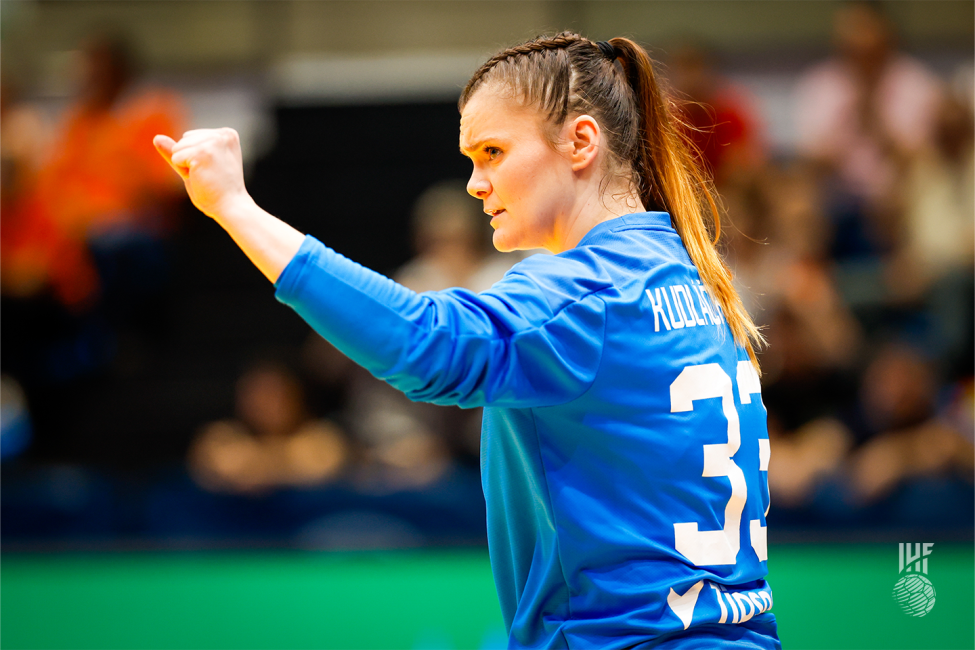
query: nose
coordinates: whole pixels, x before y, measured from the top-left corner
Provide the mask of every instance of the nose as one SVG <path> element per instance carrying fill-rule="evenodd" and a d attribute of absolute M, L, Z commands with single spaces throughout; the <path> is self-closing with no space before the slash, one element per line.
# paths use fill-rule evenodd
<path fill-rule="evenodd" d="M 479 199 L 485 199 L 491 192 L 491 186 L 488 180 L 475 168 L 467 185 L 467 190 L 470 195 Z"/>

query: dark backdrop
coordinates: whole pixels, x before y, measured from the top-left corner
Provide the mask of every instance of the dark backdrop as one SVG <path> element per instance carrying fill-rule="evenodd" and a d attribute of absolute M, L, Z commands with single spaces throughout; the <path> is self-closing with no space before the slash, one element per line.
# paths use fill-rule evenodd
<path fill-rule="evenodd" d="M 278 131 L 276 148 L 256 166 L 251 185 L 256 201 L 305 232 L 314 234 L 334 249 L 369 267 L 388 274 L 410 257 L 409 216 L 413 201 L 432 183 L 447 178 L 467 179 L 471 166 L 458 152 L 459 116 L 455 103 L 328 107 L 280 108 L 276 111 Z"/>
<path fill-rule="evenodd" d="M 201 424 L 232 414 L 234 383 L 244 364 L 258 355 L 293 356 L 311 331 L 291 310 L 275 301 L 272 288 L 219 227 L 186 202 L 182 205 L 181 225 L 168 245 L 169 272 L 167 289 L 154 302 L 150 327 L 118 337 L 110 363 L 91 375 L 32 393 L 30 404 L 36 433 L 27 457 L 42 461 L 65 461 L 127 469 L 170 463 L 183 457 L 192 438 Z M 470 164 L 458 153 L 458 112 L 454 102 L 419 104 L 276 108 L 277 140 L 273 149 L 253 166 L 247 185 L 260 206 L 365 266 L 389 274 L 412 256 L 408 219 L 413 202 L 428 185 L 446 178 L 466 179 Z"/>

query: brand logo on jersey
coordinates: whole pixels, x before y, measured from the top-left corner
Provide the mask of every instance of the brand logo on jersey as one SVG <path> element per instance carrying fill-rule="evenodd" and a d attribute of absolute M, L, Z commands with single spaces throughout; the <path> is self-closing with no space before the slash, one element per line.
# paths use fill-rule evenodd
<path fill-rule="evenodd" d="M 936 592 L 932 583 L 926 576 L 928 572 L 928 558 L 933 552 L 934 543 L 899 543 L 899 573 L 902 574 L 894 586 L 892 595 L 907 615 L 922 617 L 928 614 L 933 608 L 936 598 Z"/>
<path fill-rule="evenodd" d="M 650 302 L 654 318 L 655 333 L 661 331 L 661 325 L 667 331 L 709 325 L 721 325 L 724 321 L 723 314 L 711 297 L 707 289 L 699 281 L 691 284 L 680 284 L 644 289 Z"/>
<path fill-rule="evenodd" d="M 671 588 L 667 597 L 667 603 L 671 610 L 681 621 L 685 629 L 689 628 L 702 591 L 709 593 L 704 587 L 706 583 L 713 592 L 720 618 L 716 621 L 720 624 L 736 624 L 743 623 L 758 615 L 770 610 L 772 606 L 772 597 L 769 589 L 737 591 L 729 590 L 727 586 L 701 579 L 681 595 Z M 714 600 L 705 607 L 708 612 L 703 615 L 710 622 L 714 622 Z"/>
<path fill-rule="evenodd" d="M 718 622 L 722 624 L 728 622 L 734 624 L 746 622 L 757 615 L 765 612 L 772 608 L 772 599 L 770 591 L 766 590 L 742 591 L 730 591 L 723 585 L 711 583 L 711 587 L 715 593 L 720 610 L 721 616 Z"/>

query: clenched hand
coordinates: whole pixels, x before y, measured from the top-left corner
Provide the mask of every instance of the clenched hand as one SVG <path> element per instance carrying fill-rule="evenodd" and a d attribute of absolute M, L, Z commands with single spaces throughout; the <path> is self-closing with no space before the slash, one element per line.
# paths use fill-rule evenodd
<path fill-rule="evenodd" d="M 199 129 L 186 132 L 178 142 L 165 135 L 157 135 L 152 141 L 160 154 L 183 179 L 188 195 L 196 207 L 205 214 L 220 221 L 222 216 L 228 213 L 233 204 L 251 200 L 244 183 L 239 135 L 231 128 L 214 129 Z"/>
<path fill-rule="evenodd" d="M 193 130 L 185 133 L 178 142 L 165 135 L 156 135 L 153 142 L 160 154 L 182 178 L 189 196 L 196 207 L 223 227 L 264 275 L 274 283 L 299 249 L 304 239 L 304 235 L 259 207 L 248 194 L 244 183 L 239 135 L 231 128 Z"/>

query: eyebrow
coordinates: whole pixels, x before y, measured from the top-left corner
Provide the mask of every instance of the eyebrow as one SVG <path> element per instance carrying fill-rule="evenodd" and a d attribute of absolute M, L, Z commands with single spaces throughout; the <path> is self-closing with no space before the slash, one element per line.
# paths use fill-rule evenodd
<path fill-rule="evenodd" d="M 484 139 L 486 140 L 481 140 L 472 144 L 469 148 L 465 149 L 463 145 L 459 143 L 459 149 L 462 155 L 468 156 L 468 152 L 474 152 L 479 151 L 482 146 L 488 140 Z"/>

